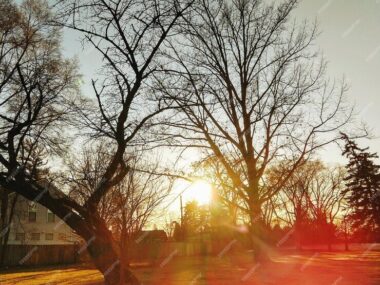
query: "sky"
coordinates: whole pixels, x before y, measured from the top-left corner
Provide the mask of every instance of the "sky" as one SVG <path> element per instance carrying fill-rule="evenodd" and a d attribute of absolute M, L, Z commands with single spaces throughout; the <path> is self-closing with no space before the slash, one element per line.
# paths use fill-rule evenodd
<path fill-rule="evenodd" d="M 380 153 L 380 126 L 380 78 L 380 0 L 302 0 L 294 13 L 295 18 L 300 21 L 304 19 L 311 21 L 317 20 L 322 33 L 317 40 L 317 44 L 322 51 L 329 64 L 328 71 L 330 77 L 340 80 L 344 75 L 349 84 L 348 98 L 355 105 L 358 116 L 358 120 L 366 123 L 370 129 L 373 139 L 360 142 L 365 146 L 370 146 L 371 150 Z M 83 93 L 92 96 L 89 86 L 90 80 L 96 76 L 96 70 L 101 65 L 101 60 L 96 51 L 92 48 L 83 49 L 75 32 L 65 31 L 63 46 L 65 55 L 70 57 L 76 56 L 80 63 L 80 71 L 83 75 Z M 336 147 L 330 147 L 321 153 L 321 158 L 329 162 L 345 163 Z"/>
<path fill-rule="evenodd" d="M 339 79 L 345 76 L 349 84 L 348 98 L 355 104 L 359 119 L 366 123 L 371 130 L 373 137 L 380 137 L 380 56 L 380 0 L 302 0 L 294 14 L 296 18 L 312 20 L 317 18 L 321 34 L 317 40 L 317 44 L 322 50 L 329 63 L 328 70 L 329 76 Z M 338 150 L 334 148 L 329 148 L 320 155 L 325 161 L 345 163 Z M 380 139 L 372 139 L 359 142 L 365 146 L 369 146 L 372 151 L 380 153 Z"/>
<path fill-rule="evenodd" d="M 380 153 L 380 128 L 380 17 L 380 0 L 302 0 L 293 15 L 296 19 L 301 21 L 305 19 L 312 21 L 317 19 L 321 33 L 316 43 L 323 52 L 328 62 L 328 76 L 340 80 L 344 75 L 348 82 L 350 87 L 347 95 L 349 100 L 356 105 L 356 111 L 358 115 L 358 120 L 366 123 L 370 129 L 373 139 L 360 141 L 361 146 L 370 146 L 371 151 Z M 101 64 L 101 60 L 96 51 L 91 48 L 83 49 L 78 39 L 78 34 L 70 31 L 65 31 L 63 45 L 65 55 L 69 57 L 77 57 L 80 64 L 80 71 L 83 75 L 83 93 L 92 97 L 90 85 L 90 79 L 96 77 L 96 70 Z M 340 163 L 345 164 L 346 160 L 341 156 L 341 152 L 336 146 L 331 146 L 320 152 L 321 159 L 331 164 Z M 185 188 L 185 183 L 177 187 L 177 192 Z M 171 207 L 176 207 L 177 201 Z M 194 195 L 189 194 L 189 199 Z"/>

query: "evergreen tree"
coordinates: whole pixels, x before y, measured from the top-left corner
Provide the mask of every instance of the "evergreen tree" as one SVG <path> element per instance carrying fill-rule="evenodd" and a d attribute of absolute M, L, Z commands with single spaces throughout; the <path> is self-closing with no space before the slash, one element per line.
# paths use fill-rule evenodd
<path fill-rule="evenodd" d="M 346 178 L 346 187 L 342 194 L 347 196 L 347 201 L 352 212 L 350 213 L 349 218 L 352 220 L 354 229 L 358 232 L 366 233 L 366 238 L 380 240 L 380 166 L 375 164 L 374 160 L 379 156 L 375 153 L 370 153 L 367 148 L 359 148 L 357 144 L 346 136 L 348 135 L 343 134 L 343 138 L 346 143 L 343 155 L 350 159 L 346 167 L 348 174 Z"/>
<path fill-rule="evenodd" d="M 195 236 L 209 229 L 210 219 L 210 211 L 208 205 L 200 205 L 195 201 L 190 201 L 185 204 L 183 223 L 183 229 L 185 238 Z"/>

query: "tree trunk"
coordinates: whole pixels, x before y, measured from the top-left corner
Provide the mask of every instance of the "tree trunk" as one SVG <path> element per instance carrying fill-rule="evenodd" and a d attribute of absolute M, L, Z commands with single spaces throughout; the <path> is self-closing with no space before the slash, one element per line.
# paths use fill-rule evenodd
<path fill-rule="evenodd" d="M 345 237 L 345 251 L 349 251 L 349 247 L 347 239 Z"/>
<path fill-rule="evenodd" d="M 96 235 L 92 242 L 88 245 L 88 251 L 94 263 L 97 268 L 104 276 L 105 284 L 110 285 L 136 285 L 140 284 L 137 278 L 133 274 L 127 266 L 123 266 L 119 256 L 113 245 L 114 243 L 112 239 L 110 239 L 108 235 Z M 120 280 L 123 276 L 124 281 Z M 120 273 L 122 269 L 123 274 Z"/>
<path fill-rule="evenodd" d="M 126 220 L 125 211 L 122 211 L 122 225 L 119 244 L 120 252 L 119 250 L 120 260 L 120 264 L 122 268 L 129 266 L 129 264 L 126 260 Z M 125 274 L 123 270 L 121 270 L 120 273 L 120 282 L 122 285 L 125 281 Z"/>
<path fill-rule="evenodd" d="M 297 250 L 302 251 L 303 240 L 302 237 L 302 222 L 301 222 L 298 220 L 296 220 L 295 225 L 295 230 L 294 234 L 295 238 L 296 248 Z"/>
<path fill-rule="evenodd" d="M 0 266 L 4 265 L 3 264 L 3 256 L 6 249 L 6 245 L 4 241 L 7 231 L 9 230 L 7 226 L 7 222 L 8 202 L 8 192 L 7 190 L 3 188 L 4 189 L 0 189 L 0 195 L 1 200 L 0 209 L 1 209 L 0 216 Z"/>
<path fill-rule="evenodd" d="M 0 267 L 4 266 L 8 255 L 8 243 L 10 232 L 10 226 L 13 216 L 12 218 L 13 214 L 10 218 L 9 222 L 6 229 L 1 246 L 2 250 L 1 249 L 0 262 Z"/>
<path fill-rule="evenodd" d="M 11 191 L 3 189 L 1 198 L 0 229 L 0 268 L 4 265 L 5 260 L 7 256 L 9 235 L 10 233 L 10 226 L 14 215 L 14 211 L 18 196 L 16 193 L 9 207 L 9 195 Z"/>
<path fill-rule="evenodd" d="M 344 237 L 345 251 L 349 251 L 348 236 L 347 225 L 345 220 L 344 223 Z"/>
<path fill-rule="evenodd" d="M 332 250 L 332 244 L 335 240 L 335 232 L 333 223 L 326 223 L 327 241 L 328 251 L 331 252 Z"/>
<path fill-rule="evenodd" d="M 254 258 L 255 261 L 258 262 L 268 261 L 269 259 L 267 250 L 267 246 L 265 242 L 265 238 L 263 234 L 264 231 L 263 222 L 261 215 L 261 207 L 256 204 L 251 208 L 250 221 L 250 236 L 251 246 L 253 250 Z"/>

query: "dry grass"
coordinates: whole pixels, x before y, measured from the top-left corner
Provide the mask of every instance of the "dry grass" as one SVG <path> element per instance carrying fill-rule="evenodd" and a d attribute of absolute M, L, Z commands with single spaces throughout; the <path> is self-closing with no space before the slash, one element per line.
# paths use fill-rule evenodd
<path fill-rule="evenodd" d="M 0 284 L 24 284 L 32 285 L 47 284 L 67 284 L 65 285 L 74 284 L 101 284 L 103 279 L 101 275 L 97 270 L 89 268 L 78 266 L 68 266 L 70 267 L 48 268 L 30 269 L 26 271 L 18 271 L 6 273 L 2 272 L 0 279 Z"/>
<path fill-rule="evenodd" d="M 352 285 L 356 284 L 371 285 L 380 284 L 380 251 L 368 251 L 336 252 L 332 253 L 307 251 L 301 253 L 289 252 L 280 254 L 276 253 L 273 257 L 273 262 L 258 264 L 252 263 L 249 254 L 233 255 L 227 255 L 222 258 L 214 257 L 194 257 L 190 258 L 174 257 L 151 267 L 137 267 L 133 269 L 144 284 L 163 284 L 167 285 L 200 284 L 226 285 L 235 284 L 277 284 L 286 285 L 290 284 L 315 285 Z M 97 270 L 82 266 L 70 267 L 46 268 L 1 272 L 0 284 L 26 284 L 30 285 L 45 284 L 102 284 L 102 277 Z"/>

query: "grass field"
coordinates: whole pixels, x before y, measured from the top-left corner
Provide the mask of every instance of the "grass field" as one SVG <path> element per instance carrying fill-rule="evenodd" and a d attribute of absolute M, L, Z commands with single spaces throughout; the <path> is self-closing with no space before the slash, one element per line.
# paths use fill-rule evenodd
<path fill-rule="evenodd" d="M 380 251 L 369 250 L 368 251 L 328 252 L 305 251 L 298 253 L 290 251 L 276 254 L 271 262 L 263 263 L 253 263 L 249 254 L 231 255 L 226 255 L 222 257 L 179 257 L 167 258 L 161 261 L 155 266 L 137 266 L 132 269 L 144 284 L 163 284 L 167 285 L 198 284 L 228 285 L 233 284 L 261 284 L 286 285 L 290 284 L 309 285 L 359 285 L 380 284 Z M 47 284 L 102 284 L 102 276 L 97 270 L 84 266 L 69 266 L 65 267 L 52 267 L 7 271 L 0 272 L 0 285 L 13 284 L 28 285 Z"/>

